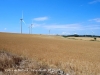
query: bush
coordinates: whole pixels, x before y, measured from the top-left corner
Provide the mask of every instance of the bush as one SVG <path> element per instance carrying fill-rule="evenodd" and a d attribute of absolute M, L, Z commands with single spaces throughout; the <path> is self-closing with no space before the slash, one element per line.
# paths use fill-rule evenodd
<path fill-rule="evenodd" d="M 95 36 L 94 38 L 95 42 L 97 38 Z"/>

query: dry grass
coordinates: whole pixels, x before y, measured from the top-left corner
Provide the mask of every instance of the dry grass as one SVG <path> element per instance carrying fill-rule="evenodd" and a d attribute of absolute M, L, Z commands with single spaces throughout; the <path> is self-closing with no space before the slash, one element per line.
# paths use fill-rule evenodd
<path fill-rule="evenodd" d="M 0 75 L 56 75 L 61 74 L 59 75 L 63 75 L 67 74 L 63 71 L 56 68 L 57 69 L 51 68 L 50 67 L 50 66 L 43 62 L 41 62 L 34 60 L 35 61 L 31 60 L 27 59 L 27 58 L 15 55 L 13 55 L 13 54 L 3 50 L 4 51 L 0 51 Z M 53 69 L 54 72 L 52 72 Z"/>
<path fill-rule="evenodd" d="M 65 39 L 64 39 L 60 37 L 55 36 L 37 35 L 32 35 L 22 34 L 24 35 L 18 34 L 0 33 L 0 49 L 2 50 L 6 50 L 15 54 L 27 57 L 30 59 L 34 59 L 37 60 L 43 65 L 47 64 L 48 65 L 51 67 L 56 68 L 60 68 L 64 70 L 69 74 L 76 75 L 99 75 L 100 73 L 100 42 L 94 41 L 95 42 L 81 40 Z"/>

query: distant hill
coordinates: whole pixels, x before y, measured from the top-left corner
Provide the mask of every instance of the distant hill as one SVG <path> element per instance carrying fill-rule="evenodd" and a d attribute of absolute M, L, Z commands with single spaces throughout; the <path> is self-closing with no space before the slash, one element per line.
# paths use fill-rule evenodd
<path fill-rule="evenodd" d="M 100 36 L 98 35 L 80 35 L 74 34 L 76 35 L 61 35 L 64 37 L 99 37 L 100 39 Z"/>

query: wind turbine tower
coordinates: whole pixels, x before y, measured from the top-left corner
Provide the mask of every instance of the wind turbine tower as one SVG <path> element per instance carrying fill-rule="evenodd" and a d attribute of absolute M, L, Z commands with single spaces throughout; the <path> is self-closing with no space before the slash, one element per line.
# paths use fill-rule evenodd
<path fill-rule="evenodd" d="M 22 18 L 20 19 L 21 23 L 21 35 L 22 33 L 22 22 L 26 25 L 25 21 L 23 19 L 23 11 L 22 14 Z"/>
<path fill-rule="evenodd" d="M 32 33 L 33 23 L 33 19 L 32 21 L 30 29 L 31 27 L 31 35 Z"/>
<path fill-rule="evenodd" d="M 30 33 L 30 25 L 29 27 L 29 35 Z"/>
<path fill-rule="evenodd" d="M 34 24 L 31 24 L 31 35 L 32 33 L 32 25 Z"/>
<path fill-rule="evenodd" d="M 21 17 L 20 21 L 21 19 L 21 35 L 22 33 L 22 21 L 23 19 Z"/>
<path fill-rule="evenodd" d="M 50 29 L 49 31 L 49 36 L 50 34 Z"/>

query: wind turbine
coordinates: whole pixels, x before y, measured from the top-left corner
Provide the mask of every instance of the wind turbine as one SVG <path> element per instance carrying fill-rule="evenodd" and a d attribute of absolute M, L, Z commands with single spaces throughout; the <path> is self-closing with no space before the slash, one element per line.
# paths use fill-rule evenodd
<path fill-rule="evenodd" d="M 25 25 L 26 24 L 23 19 L 23 11 L 22 14 L 22 18 L 20 19 L 21 23 L 21 35 L 22 33 L 22 21 Z"/>
<path fill-rule="evenodd" d="M 28 28 L 29 28 L 29 34 L 32 34 L 32 30 L 33 24 L 30 24 Z"/>
<path fill-rule="evenodd" d="M 34 24 L 31 24 L 31 35 L 32 33 L 32 25 Z"/>
<path fill-rule="evenodd" d="M 87 35 L 87 31 L 85 34 L 85 38 Z"/>
<path fill-rule="evenodd" d="M 32 29 L 33 25 L 33 21 L 32 19 L 31 30 L 31 35 L 32 33 Z"/>
<path fill-rule="evenodd" d="M 92 37 L 94 37 L 94 31 L 90 30 L 92 31 Z"/>
<path fill-rule="evenodd" d="M 29 35 L 30 33 L 30 26 L 28 27 L 29 29 Z"/>
<path fill-rule="evenodd" d="M 50 34 L 50 29 L 49 31 L 49 36 Z"/>

